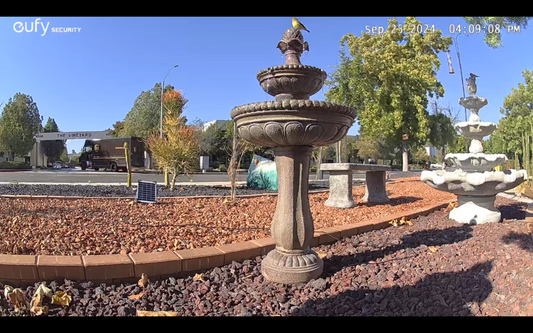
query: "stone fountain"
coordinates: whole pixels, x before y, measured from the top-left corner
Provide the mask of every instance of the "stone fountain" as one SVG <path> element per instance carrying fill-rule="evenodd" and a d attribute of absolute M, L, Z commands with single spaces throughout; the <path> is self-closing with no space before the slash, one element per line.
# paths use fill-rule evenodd
<path fill-rule="evenodd" d="M 470 111 L 470 116 L 467 122 L 461 122 L 455 125 L 456 129 L 463 135 L 472 139 L 469 149 L 469 153 L 455 154 L 446 154 L 445 159 L 456 171 L 450 172 L 445 170 L 423 171 L 420 179 L 427 184 L 439 190 L 453 193 L 458 196 L 458 206 L 450 212 L 449 218 L 461 223 L 478 224 L 501 221 L 501 213 L 494 206 L 496 194 L 515 187 L 527 180 L 527 172 L 523 170 L 492 171 L 494 167 L 502 164 L 508 158 L 503 154 L 483 154 L 482 138 L 489 135 L 496 129 L 496 124 L 491 122 L 482 122 L 479 116 L 479 110 L 488 104 L 487 98 L 477 97 L 476 75 L 470 74 L 467 83 L 467 89 L 470 96 L 466 98 L 460 98 L 459 103 Z"/>
<path fill-rule="evenodd" d="M 273 148 L 278 176 L 278 200 L 272 223 L 271 233 L 276 245 L 275 249 L 270 252 L 262 262 L 262 273 L 266 279 L 280 283 L 304 283 L 319 277 L 323 270 L 323 260 L 309 247 L 315 231 L 309 204 L 308 187 L 311 151 L 315 145 L 330 145 L 342 139 L 353 124 L 356 116 L 356 111 L 349 107 L 322 101 L 310 101 L 310 97 L 321 89 L 327 76 L 326 72 L 319 68 L 300 64 L 300 56 L 305 50 L 309 51 L 308 43 L 304 41 L 302 33 L 298 29 L 291 28 L 286 30 L 277 46 L 285 56 L 286 60 L 285 64 L 264 69 L 257 74 L 257 78 L 264 91 L 275 97 L 275 101 L 253 103 L 235 107 L 230 113 L 240 137 L 254 144 Z"/>

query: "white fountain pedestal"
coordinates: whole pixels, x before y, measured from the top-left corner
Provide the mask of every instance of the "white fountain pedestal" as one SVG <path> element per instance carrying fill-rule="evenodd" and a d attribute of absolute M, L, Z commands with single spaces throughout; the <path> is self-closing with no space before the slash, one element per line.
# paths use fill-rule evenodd
<path fill-rule="evenodd" d="M 449 218 L 461 223 L 470 224 L 480 224 L 494 222 L 500 222 L 501 218 L 501 214 L 499 210 L 495 208 L 495 196 L 464 196 L 458 195 L 458 206 L 449 213 Z"/>

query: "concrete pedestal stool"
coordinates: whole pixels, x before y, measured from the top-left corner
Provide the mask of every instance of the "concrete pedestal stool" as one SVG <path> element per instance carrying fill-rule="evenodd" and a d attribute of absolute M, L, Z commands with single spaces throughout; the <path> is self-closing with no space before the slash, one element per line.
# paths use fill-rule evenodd
<path fill-rule="evenodd" d="M 384 203 L 389 201 L 386 191 L 385 182 L 386 184 L 386 172 L 391 170 L 391 166 L 367 164 L 345 163 L 322 163 L 319 169 L 329 172 L 330 194 L 328 199 L 325 203 L 326 206 L 340 208 L 351 208 L 355 206 L 352 189 L 353 171 L 364 171 L 366 174 L 366 188 L 363 200 L 370 203 Z"/>

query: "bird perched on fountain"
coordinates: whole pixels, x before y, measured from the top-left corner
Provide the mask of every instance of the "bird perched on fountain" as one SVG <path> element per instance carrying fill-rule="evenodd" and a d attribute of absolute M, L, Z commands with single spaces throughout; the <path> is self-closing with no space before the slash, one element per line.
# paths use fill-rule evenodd
<path fill-rule="evenodd" d="M 304 30 L 310 33 L 310 32 L 297 18 L 293 17 L 292 20 L 292 24 L 293 28 L 300 30 Z"/>
<path fill-rule="evenodd" d="M 475 96 L 477 89 L 476 78 L 480 76 L 478 76 L 472 73 L 470 73 L 470 77 L 466 79 L 467 83 L 467 89 L 468 93 L 472 96 Z"/>

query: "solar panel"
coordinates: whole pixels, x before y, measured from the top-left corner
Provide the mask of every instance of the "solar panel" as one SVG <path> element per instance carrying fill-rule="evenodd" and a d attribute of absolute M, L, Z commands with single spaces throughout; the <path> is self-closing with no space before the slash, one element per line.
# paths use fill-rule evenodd
<path fill-rule="evenodd" d="M 148 203 L 157 203 L 157 182 L 153 181 L 145 181 L 139 180 L 138 183 L 137 187 L 136 200 L 137 202 Z"/>

